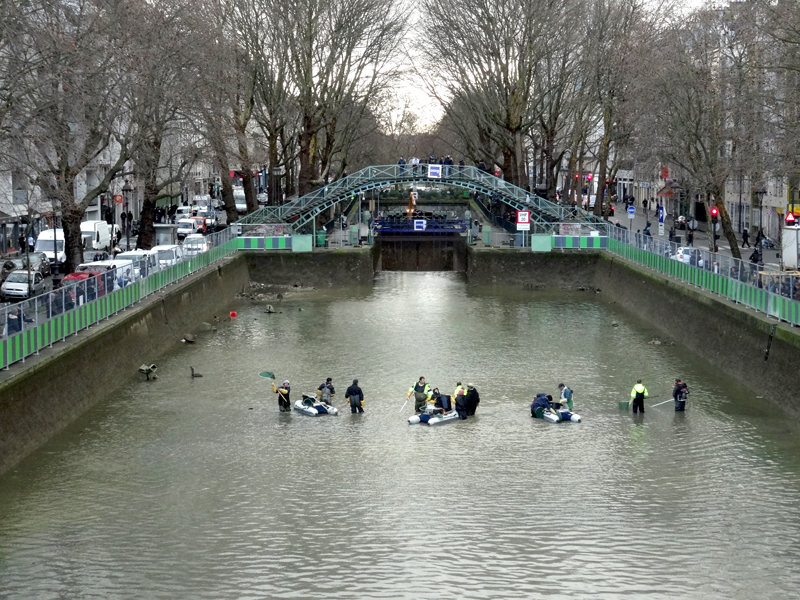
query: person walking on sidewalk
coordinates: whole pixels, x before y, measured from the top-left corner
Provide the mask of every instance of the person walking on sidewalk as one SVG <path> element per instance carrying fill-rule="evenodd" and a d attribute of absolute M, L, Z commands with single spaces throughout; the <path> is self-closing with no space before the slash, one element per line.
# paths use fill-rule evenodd
<path fill-rule="evenodd" d="M 745 228 L 742 233 L 742 248 L 747 247 L 751 247 L 749 241 L 749 235 L 750 237 L 749 230 Z"/>

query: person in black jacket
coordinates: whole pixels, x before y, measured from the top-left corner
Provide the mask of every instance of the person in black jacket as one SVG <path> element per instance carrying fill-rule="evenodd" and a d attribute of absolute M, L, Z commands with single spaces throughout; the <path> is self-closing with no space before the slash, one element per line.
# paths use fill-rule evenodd
<path fill-rule="evenodd" d="M 675 411 L 677 412 L 684 411 L 689 392 L 687 384 L 682 382 L 680 378 L 676 378 L 672 396 L 675 403 Z"/>
<path fill-rule="evenodd" d="M 467 411 L 467 416 L 474 416 L 477 408 L 480 402 L 479 394 L 476 388 L 472 384 L 468 384 L 467 387 L 466 399 Z"/>
<path fill-rule="evenodd" d="M 347 388 L 345 395 L 346 400 L 349 400 L 351 409 L 351 413 L 364 413 L 363 406 L 364 399 L 363 392 L 358 385 L 358 379 L 354 379 L 352 385 Z"/>

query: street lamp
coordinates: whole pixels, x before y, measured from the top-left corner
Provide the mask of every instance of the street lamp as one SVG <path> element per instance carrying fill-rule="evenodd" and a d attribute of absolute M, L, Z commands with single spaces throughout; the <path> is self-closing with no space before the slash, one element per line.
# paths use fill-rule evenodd
<path fill-rule="evenodd" d="M 128 215 L 129 200 L 132 189 L 127 179 L 126 179 L 122 188 L 124 212 L 121 217 L 126 230 L 126 250 L 130 250 L 130 228 L 131 224 Z"/>

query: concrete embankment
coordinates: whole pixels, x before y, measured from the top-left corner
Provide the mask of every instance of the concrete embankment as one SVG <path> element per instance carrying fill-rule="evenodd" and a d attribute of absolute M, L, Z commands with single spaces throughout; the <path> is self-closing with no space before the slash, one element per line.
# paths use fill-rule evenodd
<path fill-rule="evenodd" d="M 780 404 L 795 414 L 800 414 L 800 394 L 793 391 L 796 365 L 800 363 L 800 332 L 761 313 L 624 260 L 609 253 L 582 250 L 546 253 L 538 253 L 510 250 L 469 248 L 467 275 L 470 284 L 512 286 L 530 289 L 564 288 L 593 290 L 592 299 L 614 304 L 658 330 L 664 337 L 693 351 L 715 368 L 759 395 Z M 764 355 L 769 343 L 770 347 L 768 359 Z"/>
<path fill-rule="evenodd" d="M 246 288 L 249 279 L 245 257 L 237 256 L 192 276 L 105 321 L 42 352 L 40 356 L 12 366 L 12 374 L 0 386 L 0 472 L 4 471 L 38 447 L 115 389 L 119 383 L 137 374 L 138 367 L 143 363 L 156 363 L 159 356 L 177 344 L 185 334 L 194 330 L 204 321 L 211 321 L 214 315 L 225 315 L 236 294 Z"/>

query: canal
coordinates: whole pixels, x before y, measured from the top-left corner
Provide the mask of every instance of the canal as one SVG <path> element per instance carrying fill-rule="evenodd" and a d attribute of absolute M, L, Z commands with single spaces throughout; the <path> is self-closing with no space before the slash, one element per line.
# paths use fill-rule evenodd
<path fill-rule="evenodd" d="M 544 293 L 470 288 L 457 273 L 381 273 L 372 287 L 291 293 L 268 315 L 261 306 L 241 306 L 238 318 L 159 359 L 157 382 L 133 379 L 0 479 L 0 597 L 6 598 L 622 598 L 715 598 L 796 597 L 800 580 L 799 425 L 676 345 L 654 343 L 653 331 L 587 292 Z M 407 425 L 413 399 L 401 413 L 406 391 L 420 376 L 450 392 L 458 381 L 475 384 L 483 398 L 476 418 L 437 428 Z M 332 376 L 340 408 L 347 385 L 357 376 L 366 396 L 366 414 L 316 418 L 281 413 L 260 372 L 266 369 L 292 381 L 293 400 Z M 552 425 L 530 418 L 528 406 L 536 391 L 554 392 L 562 380 L 573 388 L 582 423 Z M 643 420 L 616 408 L 640 376 L 652 394 Z M 692 391 L 689 412 L 677 415 L 667 401 L 676 375 L 687 380 Z M 190 379 L 190 365 L 204 376 Z"/>

